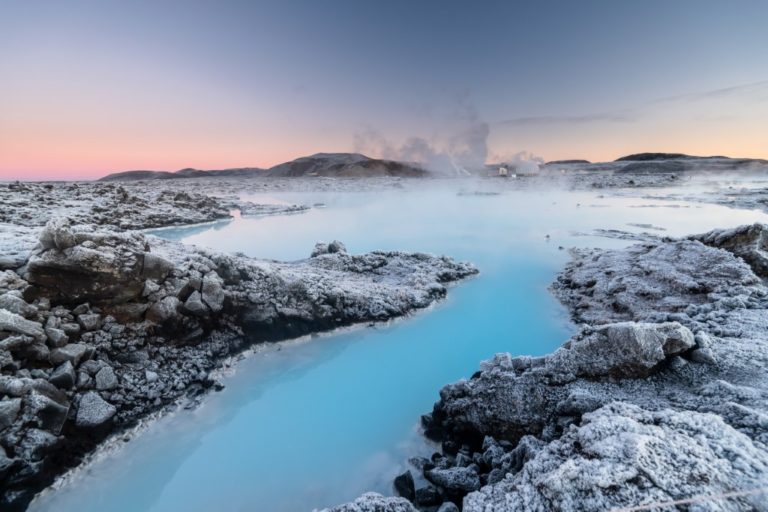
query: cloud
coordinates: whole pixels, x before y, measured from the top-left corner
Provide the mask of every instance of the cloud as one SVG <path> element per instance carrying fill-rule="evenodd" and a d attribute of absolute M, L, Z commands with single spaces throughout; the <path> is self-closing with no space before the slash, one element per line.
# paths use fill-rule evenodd
<path fill-rule="evenodd" d="M 754 101 L 765 101 L 768 97 L 768 79 L 755 82 L 708 90 L 687 93 L 654 99 L 637 108 L 629 108 L 613 112 L 592 113 L 570 116 L 550 116 L 546 115 L 511 118 L 499 121 L 495 124 L 503 126 L 525 127 L 532 126 L 565 125 L 580 125 L 594 123 L 629 123 L 637 121 L 645 115 L 648 110 L 662 106 L 677 103 L 688 103 L 713 99 L 732 97 L 740 97 Z"/>
<path fill-rule="evenodd" d="M 499 124 L 509 126 L 557 125 L 575 125 L 599 122 L 608 122 L 623 123 L 635 121 L 636 116 L 627 111 L 622 112 L 596 114 L 592 114 L 573 116 L 534 116 L 513 118 L 500 121 Z"/>
<path fill-rule="evenodd" d="M 744 96 L 748 97 L 768 91 L 768 79 L 760 81 L 709 90 L 681 94 L 657 99 L 651 102 L 655 104 L 661 103 L 688 102 L 706 100 L 716 98 L 735 96 Z"/>

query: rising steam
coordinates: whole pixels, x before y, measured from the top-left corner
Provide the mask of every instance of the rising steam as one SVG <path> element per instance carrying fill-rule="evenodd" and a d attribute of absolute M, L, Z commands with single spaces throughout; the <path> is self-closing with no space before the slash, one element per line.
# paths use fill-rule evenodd
<path fill-rule="evenodd" d="M 415 163 L 435 173 L 447 176 L 466 176 L 478 173 L 486 167 L 489 159 L 488 138 L 490 134 L 490 125 L 481 119 L 473 105 L 464 96 L 457 101 L 447 122 L 440 122 L 444 134 L 427 139 L 421 136 L 410 136 L 400 144 L 394 143 L 375 129 L 369 128 L 357 133 L 354 138 L 354 151 L 373 157 Z M 518 152 L 506 158 L 495 155 L 491 156 L 493 162 L 511 167 L 521 172 L 531 173 L 537 171 L 544 160 L 527 152 Z"/>

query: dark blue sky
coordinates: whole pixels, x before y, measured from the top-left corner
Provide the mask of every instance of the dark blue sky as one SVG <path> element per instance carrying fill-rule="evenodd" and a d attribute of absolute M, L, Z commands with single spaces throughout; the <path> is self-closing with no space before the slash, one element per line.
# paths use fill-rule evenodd
<path fill-rule="evenodd" d="M 768 157 L 768 2 L 731 1 L 467 2 L 345 1 L 302 2 L 190 1 L 0 1 L 0 172 L 87 173 L 134 167 L 164 168 L 266 165 L 311 152 L 352 150 L 362 134 L 367 134 L 365 149 L 375 154 L 377 143 L 396 148 L 409 137 L 420 136 L 438 149 L 448 147 L 461 132 L 482 122 L 488 125 L 488 159 L 527 150 L 544 157 L 606 159 L 631 151 L 664 150 Z"/>

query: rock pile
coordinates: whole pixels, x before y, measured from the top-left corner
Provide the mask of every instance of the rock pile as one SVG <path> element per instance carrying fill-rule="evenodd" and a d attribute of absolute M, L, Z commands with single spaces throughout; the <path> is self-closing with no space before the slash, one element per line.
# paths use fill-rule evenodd
<path fill-rule="evenodd" d="M 4 205 L 0 213 L 0 223 L 7 223 L 19 226 L 43 226 L 48 221 L 63 213 L 79 224 L 94 224 L 120 230 L 155 228 L 165 226 L 193 224 L 229 218 L 230 213 L 224 202 L 205 194 L 155 185 L 134 184 L 125 186 L 109 183 L 84 182 L 80 183 L 32 183 L 0 185 L 0 204 Z"/>

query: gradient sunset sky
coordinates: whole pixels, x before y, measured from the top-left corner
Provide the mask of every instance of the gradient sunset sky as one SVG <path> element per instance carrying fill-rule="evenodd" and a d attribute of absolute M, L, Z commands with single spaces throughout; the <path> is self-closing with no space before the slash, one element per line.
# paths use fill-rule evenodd
<path fill-rule="evenodd" d="M 377 157 L 378 145 L 396 146 L 417 135 L 438 147 L 477 122 L 488 127 L 488 159 L 494 161 L 524 150 L 547 159 L 579 158 L 605 160 L 638 151 L 664 151 L 768 158 L 768 1 L 608 1 L 516 2 L 327 0 L 323 1 L 0 0 L 0 179 L 89 178 L 127 169 L 264 167 L 316 152 L 363 150 Z"/>

